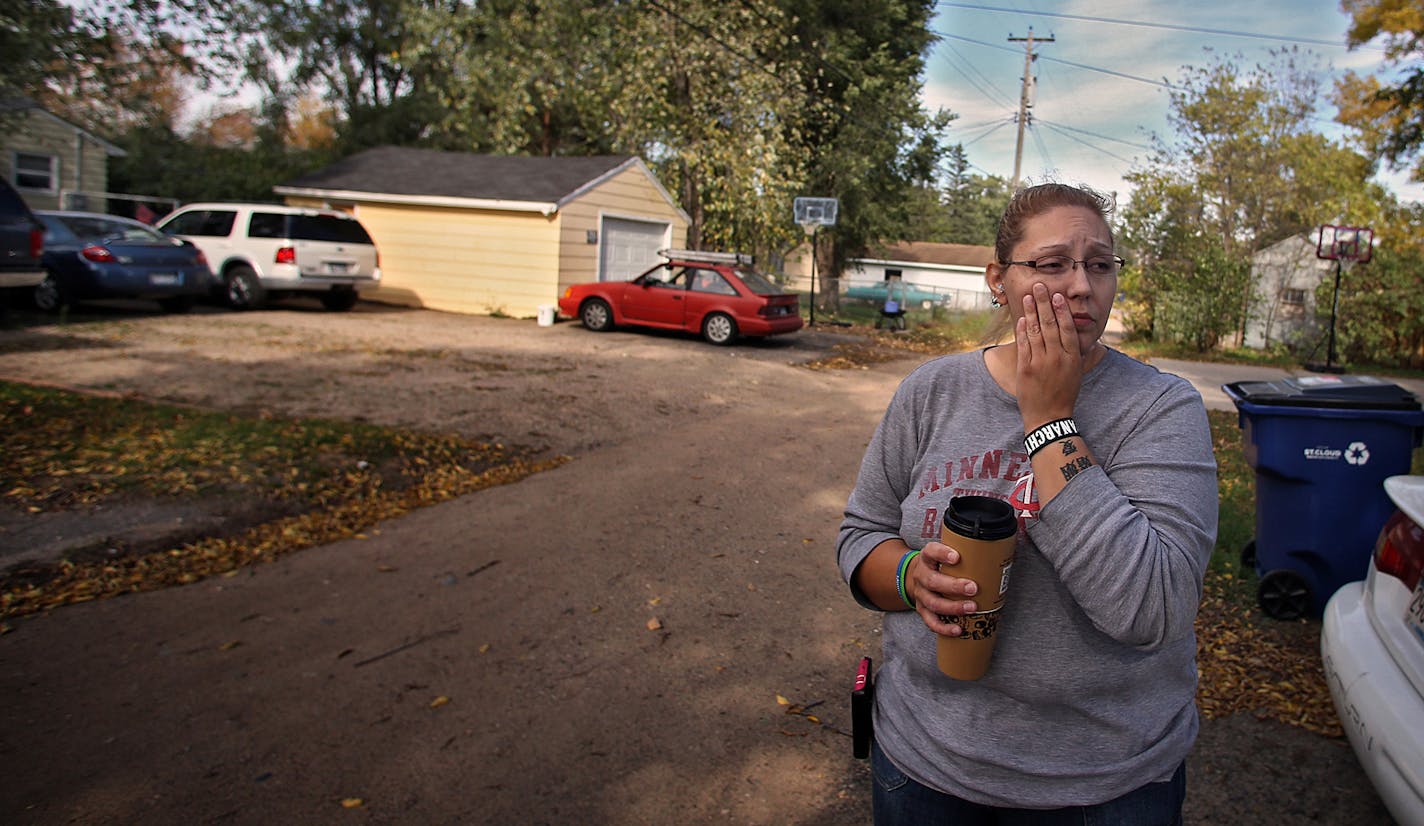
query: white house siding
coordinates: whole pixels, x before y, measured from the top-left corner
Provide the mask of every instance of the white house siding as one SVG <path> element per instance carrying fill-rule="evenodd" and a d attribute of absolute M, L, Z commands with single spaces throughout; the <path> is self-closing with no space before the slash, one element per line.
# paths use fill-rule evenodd
<path fill-rule="evenodd" d="M 1245 346 L 1257 349 L 1315 334 L 1317 330 L 1315 292 L 1322 279 L 1334 277 L 1335 265 L 1332 261 L 1316 258 L 1316 244 L 1302 235 L 1284 240 L 1257 253 L 1252 260 L 1253 304 L 1244 339 Z M 1302 304 L 1288 301 L 1292 291 L 1303 299 Z"/>
<path fill-rule="evenodd" d="M 887 280 L 886 270 L 899 270 L 903 281 L 916 287 L 941 293 L 948 306 L 964 309 L 987 309 L 990 296 L 984 278 L 984 265 L 896 260 L 892 258 L 850 259 L 838 285 L 842 292 L 854 286 L 863 286 Z M 811 268 L 809 244 L 802 243 L 786 255 L 784 271 L 794 289 L 809 292 Z M 985 265 L 992 259 L 992 249 L 987 247 L 982 249 Z M 824 287 L 818 271 L 816 285 L 818 292 Z M 964 255 L 962 248 L 956 255 Z"/>
<path fill-rule="evenodd" d="M 867 286 L 887 280 L 887 269 L 900 271 L 902 281 L 920 289 L 937 293 L 943 297 L 943 306 L 969 310 L 988 308 L 990 296 L 982 267 L 977 268 L 960 265 L 945 265 L 920 262 L 910 262 L 876 259 L 860 259 L 850 261 L 840 286 L 843 290 L 858 286 Z"/>

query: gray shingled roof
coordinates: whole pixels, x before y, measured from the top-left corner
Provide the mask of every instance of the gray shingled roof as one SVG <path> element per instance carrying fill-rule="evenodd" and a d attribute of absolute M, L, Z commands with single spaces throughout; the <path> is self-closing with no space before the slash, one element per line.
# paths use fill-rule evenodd
<path fill-rule="evenodd" d="M 872 250 L 870 257 L 877 259 L 913 263 L 923 263 L 981 268 L 994 261 L 994 250 L 992 246 L 923 242 L 900 242 Z"/>
<path fill-rule="evenodd" d="M 309 189 L 409 196 L 444 197 L 557 203 L 586 185 L 634 160 L 633 156 L 545 157 L 499 156 L 415 148 L 386 146 L 367 150 L 342 159 L 322 169 L 282 184 L 280 189 Z"/>

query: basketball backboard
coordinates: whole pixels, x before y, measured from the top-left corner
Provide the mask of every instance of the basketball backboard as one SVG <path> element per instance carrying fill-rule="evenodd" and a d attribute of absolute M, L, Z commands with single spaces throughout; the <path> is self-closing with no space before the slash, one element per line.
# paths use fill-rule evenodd
<path fill-rule="evenodd" d="M 793 203 L 795 222 L 809 233 L 817 226 L 835 226 L 838 210 L 838 198 L 796 197 Z"/>
<path fill-rule="evenodd" d="M 1361 227 L 1324 225 L 1320 227 L 1316 253 L 1318 258 L 1330 260 L 1368 263 L 1372 257 L 1373 247 L 1373 229 Z"/>

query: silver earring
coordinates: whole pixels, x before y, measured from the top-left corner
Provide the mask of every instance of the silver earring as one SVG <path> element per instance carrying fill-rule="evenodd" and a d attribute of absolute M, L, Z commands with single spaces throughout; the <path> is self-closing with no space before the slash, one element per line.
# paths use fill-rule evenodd
<path fill-rule="evenodd" d="M 1002 292 L 998 293 L 991 293 L 991 307 L 998 308 L 1005 306 L 1005 304 L 999 299 Z"/>

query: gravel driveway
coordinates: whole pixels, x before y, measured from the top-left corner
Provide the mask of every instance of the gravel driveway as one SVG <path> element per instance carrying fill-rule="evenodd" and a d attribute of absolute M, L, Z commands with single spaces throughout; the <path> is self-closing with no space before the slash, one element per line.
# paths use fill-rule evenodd
<path fill-rule="evenodd" d="M 850 757 L 845 692 L 859 656 L 878 657 L 878 620 L 849 600 L 833 566 L 833 538 L 863 447 L 909 360 L 833 372 L 804 368 L 843 339 L 822 330 L 722 349 L 682 336 L 616 332 L 597 336 L 574 324 L 467 317 L 366 305 L 344 315 L 300 306 L 247 314 L 204 312 L 184 317 L 100 313 L 61 324 L 0 329 L 0 376 L 249 412 L 354 418 L 527 445 L 574 458 L 553 471 L 420 511 L 356 537 L 190 586 L 84 604 L 16 621 L 0 646 L 0 823 L 631 823 L 848 824 L 869 822 L 867 768 Z M 1389 823 L 1346 743 L 1243 714 L 1206 723 L 1189 767 L 1188 822 L 1204 824 Z"/>

